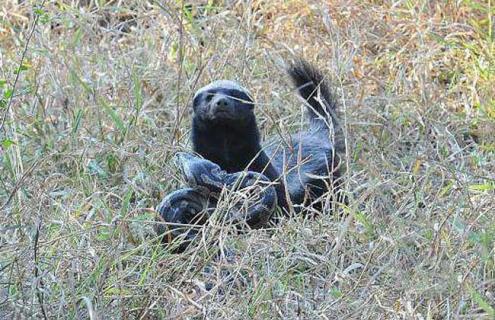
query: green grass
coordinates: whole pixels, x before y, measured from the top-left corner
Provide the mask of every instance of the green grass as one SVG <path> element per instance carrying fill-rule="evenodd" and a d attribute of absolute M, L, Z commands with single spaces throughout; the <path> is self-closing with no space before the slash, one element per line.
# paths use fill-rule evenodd
<path fill-rule="evenodd" d="M 0 133 L 0 318 L 149 319 L 195 318 L 256 319 L 288 318 L 359 319 L 493 319 L 495 306 L 495 85 L 494 5 L 493 1 L 329 1 L 270 1 L 239 1 L 227 6 L 223 1 L 149 1 L 92 1 L 79 6 L 60 1 L 34 7 L 34 1 L 7 1 L 0 13 L 0 120 L 5 117 Z M 305 57 L 323 69 L 337 94 L 348 139 L 346 183 L 350 199 L 344 215 L 325 214 L 316 219 L 295 218 L 284 220 L 278 228 L 238 233 L 218 215 L 202 229 L 200 241 L 185 254 L 173 255 L 160 246 L 154 233 L 155 207 L 167 193 L 184 184 L 170 159 L 179 150 L 189 150 L 190 102 L 196 89 L 212 80 L 229 78 L 242 82 L 256 96 L 258 117 L 264 137 L 294 133 L 303 121 L 300 104 L 288 82 L 282 63 L 297 54 Z"/>

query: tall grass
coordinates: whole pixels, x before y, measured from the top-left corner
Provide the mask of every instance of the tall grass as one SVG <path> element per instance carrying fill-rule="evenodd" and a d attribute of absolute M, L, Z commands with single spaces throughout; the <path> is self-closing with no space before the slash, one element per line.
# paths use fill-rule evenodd
<path fill-rule="evenodd" d="M 94 319 L 249 318 L 323 318 L 492 319 L 495 315 L 495 178 L 494 5 L 492 1 L 225 1 L 56 1 L 46 2 L 5 0 L 0 15 L 0 120 L 5 117 L 0 136 L 0 318 L 90 318 Z M 348 141 L 346 178 L 350 202 L 341 214 L 326 214 L 317 219 L 289 218 L 276 228 L 239 233 L 215 218 L 201 230 L 201 239 L 186 254 L 173 255 L 162 247 L 154 233 L 155 207 L 164 195 L 183 184 L 170 160 L 176 151 L 189 150 L 190 102 L 195 89 L 212 80 L 227 78 L 242 82 L 256 97 L 258 118 L 265 138 L 271 135 L 286 137 L 304 123 L 299 103 L 285 75 L 283 61 L 299 55 L 317 64 L 326 74 L 338 96 Z"/>

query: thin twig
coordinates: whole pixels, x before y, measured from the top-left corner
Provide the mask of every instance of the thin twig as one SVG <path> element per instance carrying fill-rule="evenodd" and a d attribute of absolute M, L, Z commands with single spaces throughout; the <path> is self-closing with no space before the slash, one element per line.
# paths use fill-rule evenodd
<path fill-rule="evenodd" d="M 37 25 L 40 15 L 35 12 L 35 19 L 32 26 L 31 30 L 26 40 L 25 46 L 24 48 L 16 75 L 12 88 L 12 92 L 10 96 L 9 101 L 2 117 L 0 124 L 0 131 L 4 129 L 4 124 L 8 113 L 11 107 L 15 94 L 15 89 L 20 77 L 21 72 L 21 68 L 25 59 L 30 41 L 33 35 Z M 46 0 L 43 0 L 39 8 L 43 8 Z"/>
<path fill-rule="evenodd" d="M 35 167 L 36 167 L 40 164 L 39 163 L 43 161 L 43 159 L 41 160 L 35 161 L 31 166 L 21 177 L 16 183 L 13 188 L 6 201 L 0 208 L 0 211 L 4 210 L 8 205 L 10 203 L 14 196 L 22 185 L 22 184 L 27 177 L 31 174 Z"/>
<path fill-rule="evenodd" d="M 42 219 L 40 215 L 39 221 L 37 225 L 34 241 L 34 272 L 35 280 L 37 284 L 36 287 L 36 294 L 41 310 L 43 317 L 46 320 L 48 319 L 44 305 L 44 299 L 43 290 L 44 288 L 43 281 L 40 277 L 39 267 L 38 262 L 38 251 L 39 237 L 42 224 Z"/>

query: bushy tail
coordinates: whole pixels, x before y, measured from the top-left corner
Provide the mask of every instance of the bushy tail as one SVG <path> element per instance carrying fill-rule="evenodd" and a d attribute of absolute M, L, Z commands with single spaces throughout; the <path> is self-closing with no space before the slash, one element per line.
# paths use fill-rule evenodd
<path fill-rule="evenodd" d="M 323 75 L 313 66 L 304 60 L 301 59 L 291 65 L 287 71 L 297 89 L 299 94 L 308 104 L 308 112 L 310 120 L 310 127 L 314 130 L 325 130 L 326 132 L 333 127 L 334 135 L 334 146 L 337 151 L 342 151 L 344 147 L 344 134 L 336 115 L 336 101 L 324 79 Z"/>

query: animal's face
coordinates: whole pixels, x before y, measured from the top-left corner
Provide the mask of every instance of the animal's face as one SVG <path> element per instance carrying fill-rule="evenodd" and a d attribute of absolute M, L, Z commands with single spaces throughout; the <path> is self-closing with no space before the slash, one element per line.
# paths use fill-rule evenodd
<path fill-rule="evenodd" d="M 254 115 L 253 111 L 254 107 L 254 103 L 247 90 L 235 82 L 231 81 L 221 80 L 212 83 L 198 90 L 195 95 L 193 101 L 193 106 L 194 116 L 199 118 L 203 121 L 220 124 L 242 124 L 251 120 Z"/>

